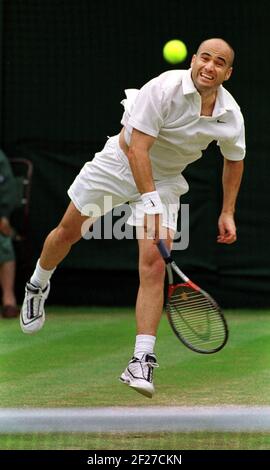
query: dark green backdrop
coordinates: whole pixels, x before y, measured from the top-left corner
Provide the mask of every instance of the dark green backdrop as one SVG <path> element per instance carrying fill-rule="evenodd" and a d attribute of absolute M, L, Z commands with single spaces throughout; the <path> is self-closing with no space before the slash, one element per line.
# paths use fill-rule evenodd
<path fill-rule="evenodd" d="M 29 158 L 35 163 L 31 201 L 30 242 L 28 249 L 28 271 L 32 269 L 45 236 L 59 220 L 68 202 L 66 190 L 84 162 L 103 146 L 107 135 L 118 134 L 122 112 L 121 100 L 124 96 L 123 89 L 140 87 L 148 80 L 171 67 L 162 59 L 162 46 L 169 39 L 177 37 L 186 42 L 189 54 L 182 67 L 187 68 L 193 53 L 200 42 L 207 37 L 222 37 L 232 44 L 236 52 L 235 71 L 227 86 L 240 104 L 246 121 L 247 141 L 246 171 L 238 204 L 237 218 L 239 241 L 233 246 L 221 246 L 216 244 L 217 222 L 221 199 L 220 181 L 222 160 L 217 147 L 212 144 L 201 160 L 187 169 L 186 175 L 190 183 L 190 191 L 181 201 L 190 204 L 190 244 L 187 250 L 175 252 L 176 259 L 189 274 L 217 297 L 223 306 L 269 306 L 270 250 L 268 240 L 269 218 L 269 203 L 268 176 L 270 169 L 268 150 L 270 137 L 269 98 L 269 34 L 270 14 L 265 1 L 236 0 L 232 2 L 167 0 L 159 2 L 151 0 L 12 0 L 4 0 L 2 4 L 1 83 L 1 131 L 2 147 L 8 155 Z M 135 240 L 81 241 L 54 275 L 55 281 L 50 300 L 63 303 L 129 303 L 134 301 L 137 287 L 137 248 Z M 26 273 L 18 265 L 17 288 L 20 296 Z M 103 292 L 98 287 L 106 281 L 113 283 Z M 125 289 L 116 289 L 121 280 L 125 283 Z"/>

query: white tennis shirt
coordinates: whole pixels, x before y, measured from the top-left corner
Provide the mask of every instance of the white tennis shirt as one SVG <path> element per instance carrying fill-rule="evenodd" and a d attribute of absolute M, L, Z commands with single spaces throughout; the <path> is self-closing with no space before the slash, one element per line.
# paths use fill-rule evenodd
<path fill-rule="evenodd" d="M 156 138 L 155 142 L 150 151 L 150 156 L 154 176 L 160 177 L 177 175 L 182 172 L 187 165 L 201 157 L 203 151 L 213 141 L 217 141 L 223 156 L 227 159 L 236 161 L 245 158 L 245 141 L 244 120 L 238 105 L 232 96 L 223 86 L 219 87 L 216 101 L 212 116 L 201 116 L 201 97 L 194 85 L 191 76 L 191 70 L 174 70 L 165 72 L 145 84 L 140 90 L 134 89 L 125 90 L 126 98 L 121 102 L 125 109 L 121 123 L 126 128 L 125 137 L 128 145 L 133 127 Z"/>

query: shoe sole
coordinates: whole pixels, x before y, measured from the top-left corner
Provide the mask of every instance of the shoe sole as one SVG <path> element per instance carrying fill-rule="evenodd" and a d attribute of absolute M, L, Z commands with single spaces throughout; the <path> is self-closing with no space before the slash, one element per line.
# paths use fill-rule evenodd
<path fill-rule="evenodd" d="M 148 389 L 144 387 L 146 386 L 140 386 L 140 384 L 136 383 L 132 383 L 128 377 L 123 374 L 119 377 L 120 382 L 127 385 L 132 388 L 139 393 L 147 397 L 148 398 L 152 398 L 154 394 L 154 390 L 153 387 L 152 387 Z"/>
<path fill-rule="evenodd" d="M 20 315 L 20 326 L 23 333 L 32 335 L 36 333 L 42 329 L 44 325 L 45 321 L 45 318 L 42 322 L 37 328 L 36 324 L 34 322 L 29 324 L 24 324 L 22 319 L 22 315 Z M 33 329 L 29 328 L 30 325 L 36 327 Z"/>

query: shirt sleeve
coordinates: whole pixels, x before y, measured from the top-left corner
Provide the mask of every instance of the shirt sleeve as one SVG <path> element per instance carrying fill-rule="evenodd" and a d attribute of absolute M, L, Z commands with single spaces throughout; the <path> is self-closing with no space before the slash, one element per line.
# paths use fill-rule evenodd
<path fill-rule="evenodd" d="M 244 159 L 246 151 L 245 136 L 245 131 L 244 122 L 242 119 L 242 124 L 240 128 L 240 131 L 233 139 L 229 140 L 219 141 L 218 144 L 220 148 L 222 154 L 226 159 L 236 161 Z"/>
<path fill-rule="evenodd" d="M 157 137 L 164 121 L 163 91 L 159 82 L 158 78 L 154 78 L 143 86 L 138 92 L 132 108 L 130 110 L 129 117 L 126 123 L 127 127 L 131 127 L 154 137 Z"/>

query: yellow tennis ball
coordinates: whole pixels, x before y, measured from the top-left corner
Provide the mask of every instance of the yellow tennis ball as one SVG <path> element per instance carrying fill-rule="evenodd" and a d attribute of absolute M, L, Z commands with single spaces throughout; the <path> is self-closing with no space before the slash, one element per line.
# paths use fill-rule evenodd
<path fill-rule="evenodd" d="M 178 39 L 174 39 L 169 41 L 164 45 L 163 50 L 163 56 L 166 61 L 172 64 L 176 64 L 181 62 L 185 60 L 187 56 L 187 48 L 184 42 Z"/>

